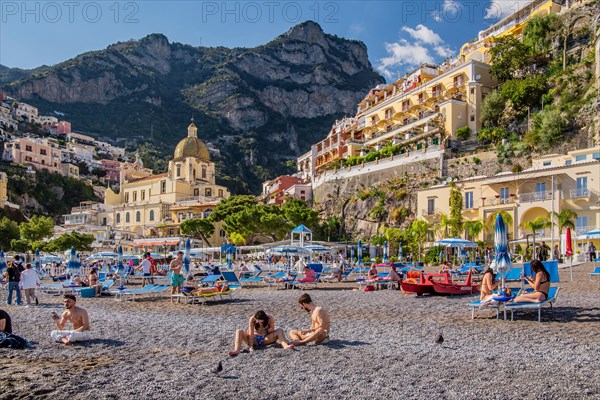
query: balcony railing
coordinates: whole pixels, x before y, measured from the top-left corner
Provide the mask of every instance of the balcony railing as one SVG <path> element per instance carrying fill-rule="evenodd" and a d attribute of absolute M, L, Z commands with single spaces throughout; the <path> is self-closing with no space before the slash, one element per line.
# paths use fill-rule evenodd
<path fill-rule="evenodd" d="M 575 229 L 575 231 L 576 235 L 580 235 L 593 230 L 596 228 L 593 226 L 577 226 Z"/>
<path fill-rule="evenodd" d="M 574 189 L 570 189 L 570 198 L 574 199 L 579 198 L 589 198 L 591 193 L 589 189 L 587 188 L 578 188 Z"/>
<path fill-rule="evenodd" d="M 519 194 L 519 201 L 522 202 L 534 202 L 552 200 L 552 192 L 550 191 L 547 191 L 543 192 L 537 192 L 523 193 Z"/>
<path fill-rule="evenodd" d="M 492 206 L 510 204 L 515 203 L 514 196 L 511 196 L 506 198 L 505 197 L 501 197 L 491 198 L 489 200 L 485 200 L 485 205 L 488 206 Z"/>
<path fill-rule="evenodd" d="M 196 196 L 189 196 L 187 197 L 183 197 L 176 199 L 176 203 L 184 204 L 191 203 L 206 203 L 218 201 L 221 199 L 218 197 Z"/>
<path fill-rule="evenodd" d="M 440 213 L 442 212 L 438 209 L 437 208 L 433 209 L 422 209 L 422 210 L 421 214 L 424 216 L 434 216 L 442 214 Z"/>

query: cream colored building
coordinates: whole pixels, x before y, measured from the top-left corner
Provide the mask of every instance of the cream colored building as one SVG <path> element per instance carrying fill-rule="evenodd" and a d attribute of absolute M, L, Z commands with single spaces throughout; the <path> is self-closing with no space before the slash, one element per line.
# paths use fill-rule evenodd
<path fill-rule="evenodd" d="M 298 172 L 303 178 L 315 177 L 339 159 L 364 155 L 370 151 L 376 151 L 390 145 L 400 145 L 407 151 L 442 145 L 447 138 L 456 138 L 457 129 L 468 127 L 472 135 L 481 128 L 480 113 L 484 97 L 491 91 L 494 83 L 490 73 L 490 65 L 473 60 L 437 67 L 424 64 L 412 73 L 386 86 L 381 85 L 371 91 L 358 105 L 357 114 L 354 118 L 341 120 L 339 127 L 335 125 L 324 140 L 312 146 L 311 150 L 297 159 Z"/>
<path fill-rule="evenodd" d="M 4 202 L 8 200 L 7 186 L 8 180 L 6 173 L 2 172 L 0 172 L 0 205 L 4 204 Z"/>
<path fill-rule="evenodd" d="M 569 209 L 577 213 L 575 234 L 580 234 L 600 227 L 600 147 L 570 151 L 567 155 L 549 155 L 533 160 L 532 167 L 517 174 L 505 173 L 487 177 L 475 177 L 454 182 L 463 195 L 463 209 L 462 213 L 464 220 L 482 220 L 489 229 L 473 240 L 482 240 L 489 244 L 493 242 L 494 217 L 497 212 L 504 211 L 510 214 L 513 222 L 507 229 L 511 240 L 525 239 L 530 232 L 524 228 L 526 223 L 554 211 L 558 213 L 564 209 Z M 451 189 L 449 184 L 432 186 L 418 191 L 417 198 L 417 216 L 435 225 L 439 223 L 441 214 L 450 215 L 449 193 Z M 547 240 L 553 237 L 558 241 L 558 229 L 554 228 L 554 236 L 549 227 L 538 235 Z M 444 232 L 439 231 L 436 236 L 430 234 L 430 241 L 440 239 Z"/>
<path fill-rule="evenodd" d="M 118 193 L 109 188 L 106 192 L 104 204 L 113 208 L 108 219 L 116 231 L 129 232 L 133 238 L 148 237 L 170 237 L 179 235 L 179 224 L 188 219 L 207 218 L 220 201 L 230 196 L 228 189 L 215 183 L 215 168 L 207 148 L 203 141 L 198 138 L 196 126 L 192 123 L 188 128 L 188 134 L 176 147 L 173 160 L 169 162 L 168 173 L 153 175 L 139 164 L 135 167 L 128 163 L 123 163 L 120 189 Z M 220 226 L 215 226 L 215 233 L 209 240 L 212 245 L 223 245 L 223 238 Z"/>

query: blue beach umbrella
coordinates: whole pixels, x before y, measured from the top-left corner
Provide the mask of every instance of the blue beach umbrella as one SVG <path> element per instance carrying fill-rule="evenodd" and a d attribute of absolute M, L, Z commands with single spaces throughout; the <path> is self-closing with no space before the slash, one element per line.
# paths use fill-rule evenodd
<path fill-rule="evenodd" d="M 229 249 L 226 253 L 226 264 L 228 269 L 232 269 L 232 253 Z"/>
<path fill-rule="evenodd" d="M 351 246 L 350 251 L 350 265 L 353 265 L 354 263 L 354 248 L 355 247 Z"/>
<path fill-rule="evenodd" d="M 402 257 L 403 257 L 403 253 L 402 242 L 399 242 L 398 257 L 398 261 L 401 261 Z"/>
<path fill-rule="evenodd" d="M 363 261 L 362 248 L 362 243 L 360 239 L 358 241 L 357 255 L 358 261 L 357 259 L 357 264 L 359 268 L 360 275 L 362 276 Z"/>
<path fill-rule="evenodd" d="M 70 274 L 74 274 L 78 272 L 79 272 L 81 265 L 74 246 L 72 246 L 70 250 L 69 256 L 69 260 L 67 264 L 67 270 L 68 270 Z"/>
<path fill-rule="evenodd" d="M 188 275 L 190 270 L 190 266 L 191 260 L 190 261 L 191 244 L 191 240 L 187 237 L 185 244 L 183 262 L 183 267 L 182 269 L 184 273 L 184 275 Z"/>
<path fill-rule="evenodd" d="M 1 272 L 7 269 L 7 268 L 6 258 L 4 253 L 1 249 L 0 251 L 0 272 Z"/>
<path fill-rule="evenodd" d="M 500 214 L 497 214 L 495 224 L 494 235 L 495 233 L 494 242 L 495 256 L 490 265 L 494 272 L 502 274 L 502 291 L 505 287 L 505 274 L 512 269 L 512 265 L 508 251 L 508 241 L 506 227 Z"/>
<path fill-rule="evenodd" d="M 388 243 L 389 242 L 385 241 L 383 247 L 383 263 L 387 263 L 389 262 L 388 249 Z"/>
<path fill-rule="evenodd" d="M 121 276 L 125 273 L 125 267 L 123 263 L 123 259 L 124 257 L 123 253 L 123 249 L 121 245 L 119 245 L 117 251 L 117 264 L 116 266 L 118 275 Z"/>
<path fill-rule="evenodd" d="M 34 260 L 34 264 L 35 270 L 39 272 L 41 269 L 41 258 L 39 250 L 39 248 L 36 248 L 35 253 Z"/>

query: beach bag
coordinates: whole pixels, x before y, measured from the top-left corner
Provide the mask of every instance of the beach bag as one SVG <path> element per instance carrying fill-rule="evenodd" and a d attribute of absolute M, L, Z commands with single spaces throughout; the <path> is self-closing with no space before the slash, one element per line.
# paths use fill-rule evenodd
<path fill-rule="evenodd" d="M 366 292 L 376 291 L 375 290 L 375 289 L 374 285 L 367 285 L 364 290 Z"/>
<path fill-rule="evenodd" d="M 28 348 L 32 347 L 30 343 L 25 339 L 19 336 L 3 332 L 0 332 L 0 348 L 4 348 L 21 349 Z"/>

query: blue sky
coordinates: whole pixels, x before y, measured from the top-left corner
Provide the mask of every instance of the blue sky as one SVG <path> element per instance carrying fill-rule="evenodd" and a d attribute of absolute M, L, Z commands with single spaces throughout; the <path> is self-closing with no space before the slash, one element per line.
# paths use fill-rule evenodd
<path fill-rule="evenodd" d="M 457 54 L 462 44 L 476 37 L 478 32 L 517 10 L 530 1 L 501 0 L 463 1 L 456 0 L 422 1 L 202 1 L 13 1 L 1 0 L 0 5 L 0 64 L 11 67 L 32 68 L 43 64 L 52 65 L 86 51 L 101 49 L 114 42 L 140 38 L 151 33 L 163 33 L 171 40 L 196 46 L 252 47 L 265 43 L 302 21 L 313 20 L 319 23 L 325 32 L 363 41 L 367 46 L 371 63 L 388 81 L 424 62 L 438 63 L 446 57 Z"/>

